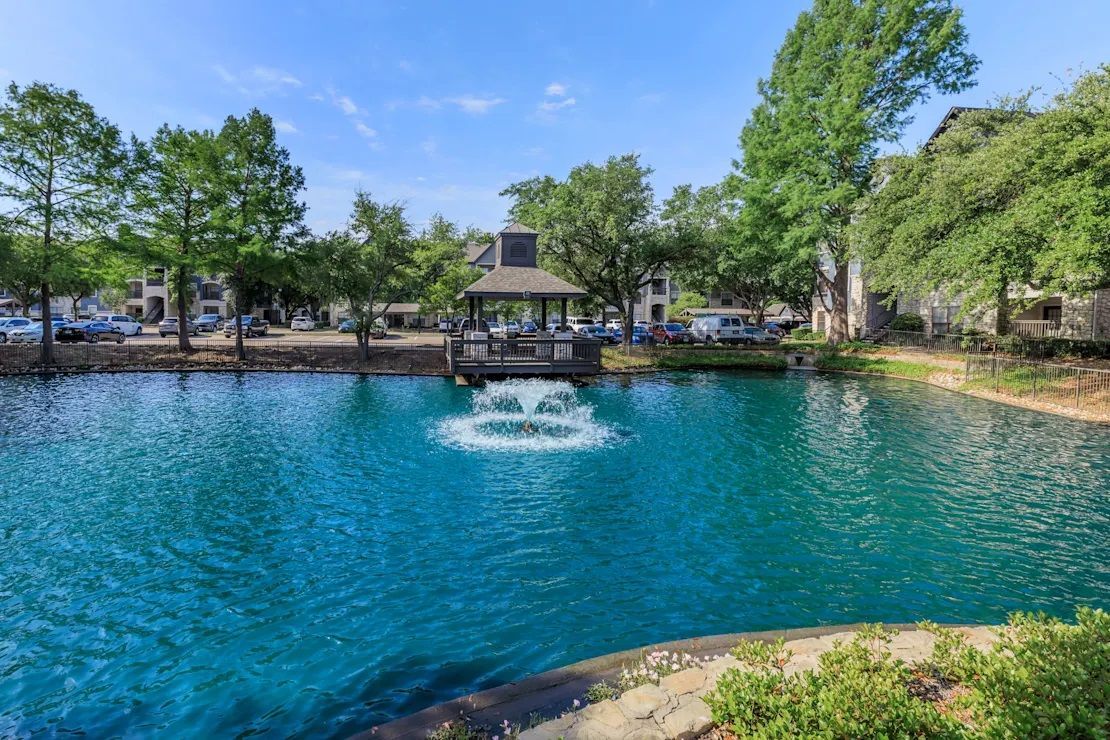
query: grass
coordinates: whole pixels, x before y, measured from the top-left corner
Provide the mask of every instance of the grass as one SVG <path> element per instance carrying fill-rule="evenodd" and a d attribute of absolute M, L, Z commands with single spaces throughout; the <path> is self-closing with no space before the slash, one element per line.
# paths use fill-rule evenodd
<path fill-rule="evenodd" d="M 655 359 L 655 366 L 665 369 L 728 368 L 738 368 L 782 370 L 787 368 L 787 359 L 780 354 L 768 355 L 742 350 L 731 350 L 708 352 L 693 350 L 673 350 L 659 355 Z"/>
<path fill-rule="evenodd" d="M 816 359 L 815 366 L 822 370 L 848 371 L 884 375 L 923 380 L 938 372 L 945 372 L 945 368 L 929 364 L 894 360 L 878 357 L 847 355 L 834 353 L 822 355 Z"/>

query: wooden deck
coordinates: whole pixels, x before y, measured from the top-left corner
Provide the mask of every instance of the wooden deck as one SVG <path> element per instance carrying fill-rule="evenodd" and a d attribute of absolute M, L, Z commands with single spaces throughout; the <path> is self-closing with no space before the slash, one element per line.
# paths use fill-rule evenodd
<path fill-rule="evenodd" d="M 601 341 L 582 338 L 569 339 L 498 339 L 478 340 L 449 337 L 445 339 L 445 351 L 450 372 L 457 375 L 586 375 L 599 373 L 601 366 Z"/>

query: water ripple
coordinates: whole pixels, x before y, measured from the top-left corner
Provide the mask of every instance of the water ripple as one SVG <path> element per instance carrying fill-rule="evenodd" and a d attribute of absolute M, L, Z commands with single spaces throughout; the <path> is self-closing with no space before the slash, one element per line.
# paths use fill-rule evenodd
<path fill-rule="evenodd" d="M 680 373 L 605 380 L 582 390 L 561 389 L 557 406 L 536 405 L 542 450 L 515 433 L 525 414 L 436 378 L 170 374 L 4 379 L 0 429 L 4 466 L 0 497 L 0 736 L 79 731 L 93 736 L 167 734 L 178 736 L 341 736 L 444 699 L 597 654 L 691 635 L 864 620 L 997 621 L 1017 607 L 1066 615 L 1077 602 L 1106 607 L 1110 593 L 1110 438 L 1105 429 L 894 380 L 771 374 Z M 466 443 L 484 435 L 497 444 Z"/>

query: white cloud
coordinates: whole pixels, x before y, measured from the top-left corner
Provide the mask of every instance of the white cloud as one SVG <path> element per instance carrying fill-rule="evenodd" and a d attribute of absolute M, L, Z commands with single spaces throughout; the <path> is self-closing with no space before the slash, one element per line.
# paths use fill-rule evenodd
<path fill-rule="evenodd" d="M 300 133 L 294 124 L 288 121 L 278 119 L 274 121 L 275 130 L 281 133 L 292 134 Z"/>
<path fill-rule="evenodd" d="M 656 104 L 662 102 L 664 95 L 661 93 L 654 92 L 641 95 L 638 99 L 640 102 L 652 104 Z"/>
<path fill-rule="evenodd" d="M 359 111 L 358 107 L 349 96 L 338 96 L 333 99 L 334 104 L 347 115 L 356 115 Z"/>
<path fill-rule="evenodd" d="M 412 63 L 407 60 L 403 59 L 398 62 L 397 66 L 400 70 L 407 73 L 411 73 L 414 68 Z"/>
<path fill-rule="evenodd" d="M 326 98 L 321 94 L 315 93 L 308 96 L 308 99 L 314 101 L 319 102 L 323 102 Z"/>
<path fill-rule="evenodd" d="M 471 114 L 480 115 L 487 113 L 490 109 L 496 106 L 507 102 L 504 98 L 484 97 L 469 95 L 465 95 L 446 99 L 445 102 L 456 105 L 463 111 Z"/>
<path fill-rule="evenodd" d="M 557 82 L 551 82 L 545 89 L 545 95 L 552 97 L 564 97 L 567 92 L 567 87 L 565 84 Z"/>
<path fill-rule="evenodd" d="M 522 152 L 525 156 L 532 157 L 541 157 L 546 154 L 546 150 L 541 146 L 536 146 L 527 148 Z"/>
<path fill-rule="evenodd" d="M 420 147 L 423 152 L 428 156 L 432 156 L 436 154 L 438 150 L 438 141 L 434 138 L 429 138 L 421 142 Z"/>
<path fill-rule="evenodd" d="M 378 136 L 378 132 L 361 121 L 355 123 L 355 130 L 361 135 L 367 138 L 375 138 Z"/>
<path fill-rule="evenodd" d="M 565 108 L 572 107 L 577 104 L 575 98 L 571 97 L 558 101 L 544 101 L 539 104 L 539 110 L 545 112 L 553 112 Z"/>
<path fill-rule="evenodd" d="M 283 92 L 290 88 L 298 88 L 303 85 L 302 81 L 290 73 L 277 68 L 257 65 L 239 72 L 233 72 L 221 65 L 215 65 L 211 68 L 223 82 L 241 94 L 250 97 L 262 97 L 270 94 Z"/>

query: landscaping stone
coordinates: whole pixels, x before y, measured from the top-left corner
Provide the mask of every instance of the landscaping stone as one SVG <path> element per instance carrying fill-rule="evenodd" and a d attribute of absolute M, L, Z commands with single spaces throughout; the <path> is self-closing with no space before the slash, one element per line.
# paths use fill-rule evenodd
<path fill-rule="evenodd" d="M 580 712 L 582 719 L 588 721 L 595 721 L 613 728 L 622 727 L 628 719 L 618 706 L 617 702 L 610 700 L 606 700 L 589 706 Z"/>
<path fill-rule="evenodd" d="M 592 719 L 588 719 L 576 723 L 563 734 L 564 740 L 622 740 L 625 732 L 623 724 L 614 727 Z"/>
<path fill-rule="evenodd" d="M 709 729 L 712 725 L 711 712 L 707 704 L 701 698 L 691 698 L 690 701 L 677 708 L 662 719 L 663 730 L 667 737 L 682 740 L 699 736 Z"/>
<path fill-rule="evenodd" d="M 667 706 L 670 702 L 670 698 L 662 688 L 653 684 L 646 684 L 627 691 L 620 698 L 618 704 L 624 715 L 631 719 L 646 719 L 659 709 Z"/>
<path fill-rule="evenodd" d="M 679 697 L 697 692 L 705 688 L 707 677 L 706 671 L 701 668 L 694 667 L 680 671 L 665 677 L 659 683 L 660 688 L 670 692 Z"/>

